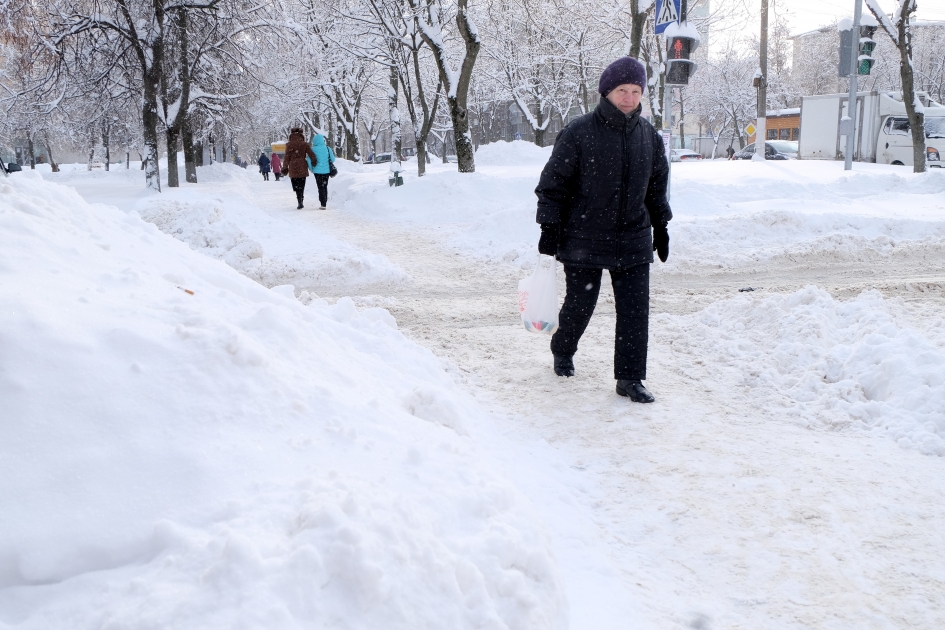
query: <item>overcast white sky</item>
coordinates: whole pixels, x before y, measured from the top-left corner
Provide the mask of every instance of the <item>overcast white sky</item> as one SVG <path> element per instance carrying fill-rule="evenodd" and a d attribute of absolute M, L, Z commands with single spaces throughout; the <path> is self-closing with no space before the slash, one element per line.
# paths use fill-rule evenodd
<path fill-rule="evenodd" d="M 793 33 L 804 32 L 832 22 L 835 18 L 853 17 L 854 0 L 768 0 L 778 11 L 782 6 L 788 10 Z M 945 20 L 945 0 L 918 0 L 917 18 L 923 20 Z M 760 9 L 761 0 L 712 0 L 713 7 L 731 2 L 743 2 L 754 11 L 756 18 Z M 889 12 L 898 4 L 895 0 L 879 0 L 880 5 Z M 760 27 L 760 19 L 755 19 L 752 31 L 757 34 Z"/>

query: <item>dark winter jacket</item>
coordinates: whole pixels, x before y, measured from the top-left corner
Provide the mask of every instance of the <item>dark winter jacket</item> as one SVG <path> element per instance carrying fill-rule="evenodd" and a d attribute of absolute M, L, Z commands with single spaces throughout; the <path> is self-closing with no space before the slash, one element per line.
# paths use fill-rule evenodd
<path fill-rule="evenodd" d="M 538 199 L 537 223 L 557 225 L 559 234 L 557 258 L 564 263 L 576 266 L 610 269 L 625 268 L 653 262 L 652 225 L 669 223 L 672 214 L 666 195 L 669 169 L 661 137 L 651 124 L 640 116 L 641 107 L 628 117 L 604 97 L 594 111 L 574 120 L 558 136 L 551 157 L 543 170 L 536 192 Z"/>
<path fill-rule="evenodd" d="M 283 172 L 288 171 L 289 178 L 303 178 L 308 177 L 309 171 L 307 162 L 305 158 L 310 157 L 312 163 L 317 163 L 317 158 L 300 132 L 290 133 L 288 141 L 286 145 L 285 156 L 282 163 L 282 168 Z"/>
<path fill-rule="evenodd" d="M 259 156 L 258 163 L 261 173 L 270 173 L 270 160 L 264 153 Z"/>

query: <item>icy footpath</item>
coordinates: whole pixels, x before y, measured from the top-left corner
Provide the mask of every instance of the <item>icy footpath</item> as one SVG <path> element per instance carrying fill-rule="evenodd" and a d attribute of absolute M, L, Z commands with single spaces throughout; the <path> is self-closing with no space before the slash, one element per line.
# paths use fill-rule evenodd
<path fill-rule="evenodd" d="M 0 183 L 0 506 L 0 628 L 324 628 L 565 628 L 568 611 L 547 535 L 529 504 L 474 437 L 483 421 L 476 404 L 453 385 L 432 353 L 404 339 L 383 309 L 359 312 L 349 300 L 303 305 L 283 288 L 269 290 L 163 234 L 135 214 L 85 202 L 74 191 L 25 173 Z"/>
<path fill-rule="evenodd" d="M 681 368 L 711 382 L 723 383 L 755 403 L 760 412 L 794 419 L 803 425 L 825 429 L 847 429 L 886 433 L 905 448 L 916 448 L 926 454 L 945 455 L 945 317 L 941 312 L 924 314 L 919 322 L 905 310 L 899 300 L 886 300 L 878 291 L 866 291 L 854 299 L 842 302 L 814 286 L 791 294 L 766 297 L 741 297 L 720 301 L 691 316 L 657 315 L 659 337 L 669 340 L 678 355 L 692 360 Z"/>

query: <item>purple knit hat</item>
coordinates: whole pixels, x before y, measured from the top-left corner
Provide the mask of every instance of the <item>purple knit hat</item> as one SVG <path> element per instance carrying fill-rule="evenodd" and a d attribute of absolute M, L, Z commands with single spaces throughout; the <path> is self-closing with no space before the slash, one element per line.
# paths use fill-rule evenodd
<path fill-rule="evenodd" d="M 609 65 L 603 72 L 600 78 L 598 90 L 601 95 L 605 96 L 617 86 L 625 84 L 635 84 L 645 91 L 647 82 L 646 70 L 642 63 L 632 57 L 626 56 L 620 58 Z"/>

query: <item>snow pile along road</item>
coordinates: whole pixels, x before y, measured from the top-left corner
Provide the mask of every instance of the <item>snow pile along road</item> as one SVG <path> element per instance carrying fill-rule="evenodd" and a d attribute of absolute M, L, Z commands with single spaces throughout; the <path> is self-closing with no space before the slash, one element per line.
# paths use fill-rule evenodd
<path fill-rule="evenodd" d="M 133 214 L 84 202 L 74 191 L 25 174 L 0 182 L 0 478 L 0 628 L 207 627 L 314 628 L 565 628 L 568 613 L 548 538 L 526 499 L 500 475 L 501 467 L 473 436 L 486 429 L 476 404 L 453 385 L 432 353 L 404 339 L 381 308 L 358 312 L 350 300 L 302 305 L 285 286 L 271 291 L 165 235 Z M 239 241 L 238 229 L 226 228 L 223 240 Z"/>
<path fill-rule="evenodd" d="M 659 337 L 669 341 L 680 359 L 690 358 L 679 367 L 698 380 L 713 383 L 745 399 L 765 414 L 792 417 L 804 425 L 827 429 L 855 429 L 887 433 L 903 447 L 914 447 L 928 454 L 945 455 L 945 318 L 940 312 L 936 320 L 924 322 L 929 334 L 910 326 L 907 315 L 875 291 L 868 291 L 849 301 L 841 302 L 814 286 L 791 294 L 766 297 L 740 297 L 718 302 L 696 314 L 684 316 L 659 315 Z"/>
<path fill-rule="evenodd" d="M 813 256 L 833 262 L 884 261 L 907 250 L 918 255 L 945 256 L 945 206 L 941 201 L 945 188 L 945 172 L 913 175 L 891 166 L 858 163 L 854 175 L 844 174 L 842 163 L 798 161 L 756 163 L 733 161 L 673 164 L 671 254 L 668 264 L 656 266 L 659 273 L 690 272 L 697 268 L 737 268 Z M 443 232 L 443 241 L 473 258 L 502 261 L 528 269 L 533 262 L 540 228 L 535 224 L 535 185 L 552 149 L 520 142 L 483 144 L 476 153 L 477 172 L 459 175 L 453 165 L 430 164 L 425 178 L 416 178 L 415 165 L 407 163 L 405 186 L 389 189 L 386 170 L 368 165 L 333 180 L 332 193 L 345 210 L 373 220 L 389 221 Z"/>

